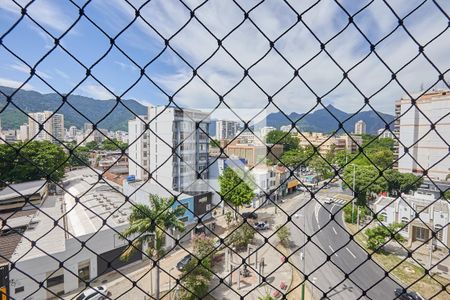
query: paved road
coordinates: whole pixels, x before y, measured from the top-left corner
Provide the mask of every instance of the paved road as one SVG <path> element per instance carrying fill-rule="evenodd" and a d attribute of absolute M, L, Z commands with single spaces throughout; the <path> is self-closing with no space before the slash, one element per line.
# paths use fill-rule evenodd
<path fill-rule="evenodd" d="M 356 299 L 378 299 L 383 300 L 394 299 L 394 289 L 401 286 L 393 280 L 385 276 L 385 271 L 371 260 L 367 260 L 367 253 L 354 241 L 349 241 L 350 236 L 338 223 L 343 227 L 341 213 L 337 212 L 341 205 L 333 204 L 323 205 L 331 211 L 329 212 L 315 201 L 310 201 L 306 197 L 297 199 L 303 202 L 309 202 L 298 214 L 294 221 L 301 229 L 305 220 L 306 232 L 309 235 L 319 231 L 312 239 L 318 246 L 310 242 L 306 246 L 305 261 L 300 259 L 300 251 L 294 261 L 302 271 L 304 266 L 311 282 L 315 278 L 314 294 L 316 299 L 322 299 L 322 291 L 327 294 L 325 299 L 341 300 Z M 292 238 L 298 247 L 304 244 L 304 234 L 293 234 Z M 330 212 L 336 214 L 335 219 L 326 226 L 330 219 Z M 328 255 L 332 255 L 330 263 L 326 261 Z M 367 294 L 363 296 L 363 290 L 367 290 Z M 346 280 L 345 273 L 350 274 Z M 306 266 L 302 265 L 306 261 Z"/>

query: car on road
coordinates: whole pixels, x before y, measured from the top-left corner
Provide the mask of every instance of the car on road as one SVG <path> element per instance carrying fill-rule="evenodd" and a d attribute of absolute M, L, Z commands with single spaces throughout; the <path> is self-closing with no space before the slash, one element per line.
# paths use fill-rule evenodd
<path fill-rule="evenodd" d="M 269 224 L 265 222 L 256 222 L 254 225 L 255 229 L 260 230 L 266 230 L 270 228 Z"/>
<path fill-rule="evenodd" d="M 99 287 L 95 287 L 87 289 L 80 294 L 76 299 L 77 300 L 93 300 L 108 299 L 110 295 L 106 287 L 104 286 L 97 286 Z"/>
<path fill-rule="evenodd" d="M 182 271 L 190 261 L 191 261 L 192 257 L 189 253 L 188 255 L 184 256 L 177 264 L 176 266 L 179 271 Z"/>
<path fill-rule="evenodd" d="M 325 198 L 325 199 L 324 203 L 327 204 L 332 204 L 333 203 L 333 199 L 329 198 Z"/>
<path fill-rule="evenodd" d="M 405 300 L 422 300 L 422 299 L 417 293 L 413 292 L 408 292 L 401 288 L 397 288 L 394 292 L 395 294 L 395 296 L 399 297 L 396 299 Z"/>
<path fill-rule="evenodd" d="M 242 218 L 245 219 L 257 219 L 258 217 L 258 215 L 256 213 L 252 212 L 245 212 L 241 214 Z"/>

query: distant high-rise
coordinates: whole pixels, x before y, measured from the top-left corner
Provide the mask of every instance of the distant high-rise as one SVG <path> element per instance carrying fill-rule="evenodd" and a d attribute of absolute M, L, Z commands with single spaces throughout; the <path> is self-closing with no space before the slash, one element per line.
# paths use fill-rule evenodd
<path fill-rule="evenodd" d="M 234 138 L 239 130 L 239 122 L 235 121 L 222 120 L 218 120 L 217 122 L 216 120 L 216 139 L 221 140 L 226 139 L 230 139 Z"/>
<path fill-rule="evenodd" d="M 357 134 L 366 134 L 366 123 L 362 120 L 360 120 L 355 123 L 355 128 L 354 133 Z"/>
<path fill-rule="evenodd" d="M 270 126 L 266 126 L 262 128 L 261 127 L 260 134 L 261 138 L 264 140 L 268 134 L 269 132 L 277 130 L 275 129 L 277 128 Z"/>
<path fill-rule="evenodd" d="M 435 179 L 444 180 L 450 172 L 450 157 L 448 154 L 448 141 L 450 141 L 450 125 L 447 114 L 450 110 L 450 90 L 434 90 L 423 95 L 416 100 L 416 105 L 412 105 L 409 96 L 396 101 L 395 109 L 396 117 L 394 132 L 400 143 L 395 144 L 395 152 L 399 158 L 397 167 L 400 172 L 405 173 L 413 173 L 422 174 L 426 169 L 428 176 Z M 405 154 L 405 148 L 409 149 Z"/>
<path fill-rule="evenodd" d="M 46 111 L 42 112 L 29 113 L 28 124 L 28 133 L 29 139 L 38 140 L 45 140 L 54 142 L 63 141 L 65 132 L 64 129 L 64 115 L 60 114 L 54 114 L 50 111 Z M 39 129 L 42 124 L 42 130 Z"/>
<path fill-rule="evenodd" d="M 24 124 L 20 126 L 18 139 L 22 141 L 30 140 L 29 139 L 29 128 L 28 124 Z"/>
<path fill-rule="evenodd" d="M 197 110 L 160 106 L 152 106 L 148 109 L 149 130 L 145 130 L 145 123 L 138 119 L 129 121 L 129 175 L 135 175 L 137 179 L 146 179 L 151 172 L 153 180 L 164 186 L 181 192 L 200 191 L 197 182 L 199 178 L 197 172 L 201 172 L 201 179 L 208 179 L 208 156 L 209 140 L 207 135 L 209 128 L 209 121 L 208 114 Z"/>
<path fill-rule="evenodd" d="M 91 123 L 84 123 L 84 128 L 83 126 L 84 133 L 90 133 L 93 129 L 93 124 Z"/>

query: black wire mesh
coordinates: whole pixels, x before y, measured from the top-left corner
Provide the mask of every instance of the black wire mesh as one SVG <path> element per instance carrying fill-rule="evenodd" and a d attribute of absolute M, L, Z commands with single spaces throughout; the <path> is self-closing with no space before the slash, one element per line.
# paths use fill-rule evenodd
<path fill-rule="evenodd" d="M 411 299 L 407 291 L 414 290 L 429 299 L 449 299 L 449 231 L 448 181 L 435 179 L 434 169 L 448 165 L 448 104 L 437 106 L 439 117 L 421 104 L 437 97 L 448 100 L 445 63 L 438 62 L 426 52 L 436 41 L 445 39 L 450 24 L 447 4 L 442 1 L 419 1 L 402 11 L 391 1 L 367 1 L 356 8 L 345 1 L 317 1 L 300 5 L 292 1 L 278 1 L 284 10 L 276 11 L 277 18 L 290 20 L 281 33 L 274 34 L 269 25 L 260 22 L 270 16 L 258 15 L 261 7 L 272 1 L 231 1 L 227 4 L 241 17 L 235 25 L 225 16 L 220 26 L 208 23 L 203 10 L 216 1 L 170 1 L 169 11 L 158 11 L 157 1 L 112 1 L 110 5 L 117 5 L 132 16 L 113 34 L 108 27 L 109 18 L 95 19 L 90 9 L 97 1 L 66 1 L 75 17 L 62 32 L 55 33 L 51 21 L 35 14 L 38 7 L 52 17 L 46 2 L 9 0 L 0 8 L 17 12 L 14 21 L 1 28 L 0 48 L 6 63 L 19 61 L 30 74 L 13 89 L 1 89 L 0 118 L 12 109 L 28 117 L 30 136 L 22 142 L 15 142 L 2 135 L 0 194 L 2 203 L 1 262 L 2 294 L 13 299 L 75 298 L 93 293 L 108 299 L 129 298 L 160 299 L 231 299 L 264 297 L 301 299 L 306 284 L 306 296 L 321 299 Z M 83 73 L 66 92 L 62 92 L 40 68 L 58 52 L 67 58 Z M 57 96 L 59 102 L 46 114 L 35 114 L 20 103 L 22 91 L 37 79 Z M 138 76 L 122 91 L 104 80 L 101 65 L 111 63 L 109 56 L 121 54 Z M 149 58 L 136 57 L 121 42 L 133 26 L 145 28 L 162 47 Z M 11 39 L 21 39 L 19 27 L 25 22 L 53 43 L 44 49 L 35 49 L 39 57 L 32 63 L 27 61 Z M 99 36 L 93 43 L 107 47 L 91 63 L 80 58 L 81 48 L 91 45 L 70 45 L 64 41 L 82 25 L 91 27 Z M 114 101 L 93 118 L 75 95 L 91 81 L 106 91 Z M 220 144 L 212 144 L 209 123 L 219 110 L 228 111 L 241 126 L 242 131 Z M 279 96 L 295 83 L 300 83 L 314 101 L 301 116 L 288 114 Z M 144 82 L 167 102 L 142 114 L 127 99 L 130 91 Z M 168 53 L 183 67 L 187 75 L 170 90 L 161 83 L 153 67 L 166 61 Z M 257 133 L 257 122 L 267 111 L 278 113 L 288 126 L 271 144 Z M 81 139 L 73 143 L 64 142 L 64 128 L 56 130 L 62 111 L 68 110 L 88 124 Z M 231 42 L 243 27 L 250 27 L 266 46 L 264 51 L 250 55 L 233 49 Z M 381 53 L 384 46 L 399 35 L 405 35 L 418 51 L 409 58 L 394 62 Z M 398 24 L 390 29 L 374 28 L 370 35 L 360 22 L 372 6 L 381 6 Z M 417 95 L 400 78 L 420 60 L 432 71 L 433 76 Z M 350 126 L 363 111 L 371 111 L 384 130 L 369 138 L 352 134 Z M 217 43 L 194 58 L 177 44 L 180 34 L 192 34 L 192 45 L 198 42 L 191 26 Z M 256 155 L 246 169 L 235 159 L 233 149 L 247 133 L 263 151 L 263 155 Z M 100 129 L 105 122 L 114 122 L 117 111 L 129 115 L 129 142 L 125 145 Z M 425 39 L 409 28 L 428 12 L 424 7 L 438 13 L 446 24 L 439 31 L 428 33 Z M 361 105 L 344 117 L 327 103 L 330 95 L 351 89 Z M 399 100 L 393 120 L 375 109 L 377 100 L 392 84 L 406 97 Z M 333 133 L 317 139 L 308 133 L 308 117 L 321 110 L 334 122 Z M 227 88 L 204 71 L 217 58 L 240 71 Z M 314 23 L 323 2 L 333 5 L 339 16 L 335 30 L 324 34 Z M 207 109 L 202 112 L 186 108 L 180 95 L 193 84 L 199 85 L 211 103 L 201 103 Z M 364 41 L 356 59 L 349 62 L 340 57 L 335 43 L 346 44 L 350 32 Z M 284 53 L 286 36 L 300 28 L 304 34 L 297 42 L 316 45 L 312 53 Z M 226 187 L 212 183 L 212 168 L 224 158 L 237 177 Z M 312 84 L 309 76 L 320 69 L 320 76 L 327 77 L 328 71 L 315 62 L 320 56 L 340 75 L 329 88 Z M 383 66 L 382 85 L 369 87 L 373 74 L 362 79 L 352 75 L 369 60 L 375 60 L 374 66 Z M 410 141 L 401 136 L 401 123 L 413 113 L 428 128 Z M 250 90 L 256 108 L 250 117 L 243 117 L 236 104 L 234 93 L 241 88 Z M 102 155 L 101 151 L 85 151 L 86 143 L 105 140 L 115 155 L 102 169 L 96 159 Z M 443 154 L 426 163 L 418 160 L 418 150 L 431 135 Z M 425 183 L 437 192 L 438 197 L 417 203 L 403 192 L 416 190 Z M 405 159 L 410 160 L 416 175 L 405 184 L 392 169 Z M 390 150 L 376 157 L 371 150 L 386 133 L 390 133 L 395 141 Z M 302 151 L 292 163 L 279 150 L 278 143 L 290 148 L 287 140 L 292 138 Z M 114 167 L 127 162 L 141 181 L 112 175 Z M 273 188 L 268 190 L 254 175 L 268 164 Z M 336 139 L 342 135 L 351 149 L 338 161 Z M 321 185 L 304 183 L 306 167 L 322 176 Z M 173 32 L 159 24 L 158 12 L 179 26 Z M 327 190 L 337 181 L 347 188 L 347 197 L 337 198 L 336 190 Z M 240 201 L 252 193 L 252 188 L 260 191 L 250 202 L 230 206 L 230 201 Z M 216 150 L 216 156 L 187 155 L 183 151 L 207 154 L 210 147 Z M 257 214 L 269 221 L 271 229 L 265 230 L 267 223 L 253 224 Z M 260 67 L 266 60 L 277 60 L 276 68 L 266 69 Z M 44 138 L 64 151 L 60 153 L 47 143 L 34 143 Z M 147 194 L 157 194 L 167 200 L 146 199 Z M 145 43 L 148 36 L 142 33 L 134 41 Z M 266 80 L 281 82 L 276 89 Z M 185 176 L 167 176 L 182 170 Z M 441 255 L 433 260 L 434 247 Z M 391 222 L 390 213 L 399 220 Z M 254 236 L 249 244 L 246 235 Z"/>

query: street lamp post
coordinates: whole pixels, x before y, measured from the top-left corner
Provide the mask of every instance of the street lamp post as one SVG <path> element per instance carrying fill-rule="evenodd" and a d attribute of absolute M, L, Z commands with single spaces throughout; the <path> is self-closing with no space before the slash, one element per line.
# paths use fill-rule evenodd
<path fill-rule="evenodd" d="M 160 286 L 159 288 L 160 283 L 159 264 L 159 259 L 157 259 L 156 262 L 156 285 L 155 289 L 156 291 L 156 295 L 155 299 L 158 300 L 160 300 Z M 156 233 L 152 232 L 150 233 L 149 233 L 146 235 L 153 237 L 153 247 L 156 254 L 155 256 L 158 256 L 156 252 L 157 252 L 157 240 Z M 151 295 L 153 292 L 153 279 L 152 272 L 150 272 L 151 277 L 150 282 Z"/>
<path fill-rule="evenodd" d="M 312 289 L 311 296 L 313 300 L 314 298 L 314 287 L 317 279 L 318 278 L 314 277 L 312 279 Z"/>
<path fill-rule="evenodd" d="M 296 219 L 297 218 L 300 216 L 302 217 L 303 221 L 303 229 L 305 233 L 303 235 L 303 248 L 301 253 L 300 251 L 300 259 L 302 262 L 302 269 L 303 275 L 305 274 L 305 270 L 306 262 L 305 258 L 306 250 L 305 252 L 306 246 L 306 230 L 305 223 L 306 225 L 305 219 L 305 215 L 303 214 L 295 214 Z M 301 299 L 304 300 L 305 298 L 305 282 L 303 282 L 301 292 Z"/>

